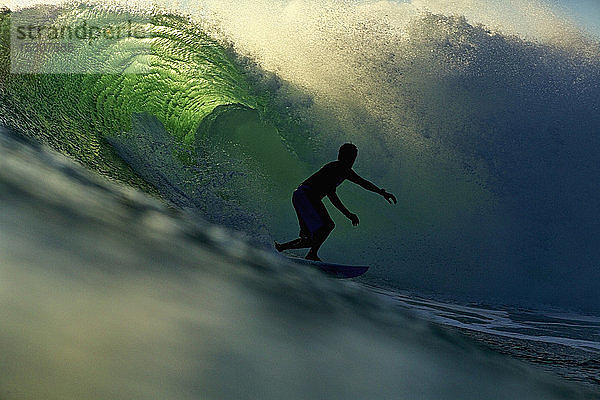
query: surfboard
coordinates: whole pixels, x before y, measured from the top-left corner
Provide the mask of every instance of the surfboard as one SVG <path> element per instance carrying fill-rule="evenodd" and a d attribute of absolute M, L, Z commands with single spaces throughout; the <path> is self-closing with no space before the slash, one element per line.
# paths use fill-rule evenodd
<path fill-rule="evenodd" d="M 340 279 L 344 279 L 357 277 L 365 273 L 370 268 L 367 266 L 357 266 L 337 264 L 325 262 L 306 260 L 306 259 L 291 255 L 285 255 L 285 257 L 296 263 L 309 266 L 317 269 L 329 276 Z"/>

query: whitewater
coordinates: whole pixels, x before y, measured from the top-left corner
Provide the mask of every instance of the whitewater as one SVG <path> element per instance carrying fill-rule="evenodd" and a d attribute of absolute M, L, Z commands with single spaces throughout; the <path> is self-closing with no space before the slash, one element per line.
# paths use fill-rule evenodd
<path fill-rule="evenodd" d="M 332 1 L 174 1 L 158 4 L 142 1 L 104 4 L 8 2 L 0 15 L 0 250 L 1 346 L 5 368 L 0 380 L 0 398 L 461 398 L 598 399 L 600 378 L 599 215 L 600 38 L 560 9 L 542 2 Z M 335 157 L 340 144 L 350 141 L 359 147 L 356 171 L 399 197 L 395 207 L 347 182 L 337 191 L 346 205 L 362 219 L 355 229 L 327 203 L 337 227 L 319 254 L 329 261 L 372 265 L 367 275 L 346 283 L 289 263 L 274 252 L 271 242 L 296 237 L 298 227 L 290 200 L 293 189 L 309 174 Z M 103 41 L 92 38 L 72 43 L 74 53 L 29 53 L 16 45 L 15 24 L 33 19 L 49 26 L 110 25 L 123 20 L 144 34 Z"/>

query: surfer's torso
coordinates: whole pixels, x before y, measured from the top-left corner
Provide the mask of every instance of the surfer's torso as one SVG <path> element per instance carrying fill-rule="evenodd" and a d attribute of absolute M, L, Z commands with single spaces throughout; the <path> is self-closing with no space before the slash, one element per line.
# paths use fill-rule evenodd
<path fill-rule="evenodd" d="M 310 187 L 314 193 L 319 199 L 335 191 L 337 187 L 345 180 L 356 174 L 352 169 L 352 168 L 338 160 L 328 163 L 304 181 L 301 185 L 305 185 Z"/>

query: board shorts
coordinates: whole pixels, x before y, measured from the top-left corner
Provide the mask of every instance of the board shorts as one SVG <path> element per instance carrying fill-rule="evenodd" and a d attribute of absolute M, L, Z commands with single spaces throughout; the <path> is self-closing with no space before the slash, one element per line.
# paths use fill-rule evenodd
<path fill-rule="evenodd" d="M 329 233 L 335 226 L 324 205 L 320 198 L 314 194 L 312 189 L 306 185 L 300 185 L 294 192 L 292 198 L 292 202 L 297 215 L 300 227 L 300 237 L 304 237 L 313 239 L 318 237 L 321 232 L 325 232 Z"/>

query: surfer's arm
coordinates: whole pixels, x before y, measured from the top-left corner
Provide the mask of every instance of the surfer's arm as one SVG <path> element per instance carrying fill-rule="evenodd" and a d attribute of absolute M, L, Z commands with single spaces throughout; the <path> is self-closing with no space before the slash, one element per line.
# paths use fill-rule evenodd
<path fill-rule="evenodd" d="M 352 170 L 351 169 L 347 179 L 352 182 L 357 184 L 365 189 L 381 195 L 389 202 L 394 204 L 397 202 L 395 196 L 390 193 L 386 192 L 386 190 L 382 188 L 379 188 L 375 185 L 369 181 L 361 177 Z"/>
<path fill-rule="evenodd" d="M 331 193 L 327 194 L 327 196 L 333 205 L 344 215 L 349 218 L 352 214 L 343 204 L 337 195 L 335 191 Z"/>
<path fill-rule="evenodd" d="M 361 177 L 352 170 L 351 169 L 347 179 L 356 184 L 357 184 L 365 189 L 382 195 L 385 189 L 381 189 L 369 181 Z"/>
<path fill-rule="evenodd" d="M 343 204 L 337 195 L 337 194 L 334 190 L 334 192 L 327 194 L 327 196 L 330 200 L 333 205 L 343 214 L 349 219 L 352 221 L 353 225 L 358 225 L 359 221 L 357 215 L 353 213 L 350 212 Z"/>

